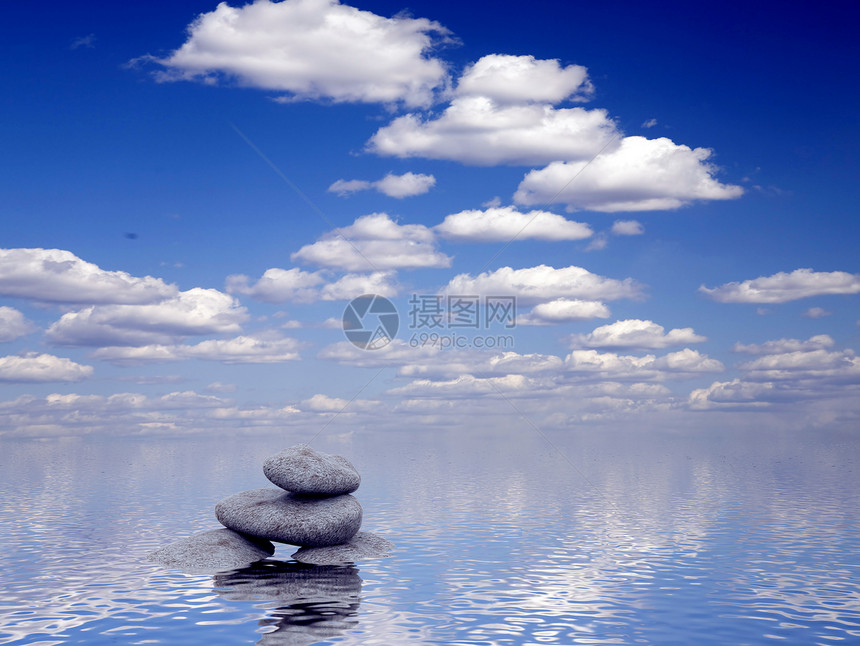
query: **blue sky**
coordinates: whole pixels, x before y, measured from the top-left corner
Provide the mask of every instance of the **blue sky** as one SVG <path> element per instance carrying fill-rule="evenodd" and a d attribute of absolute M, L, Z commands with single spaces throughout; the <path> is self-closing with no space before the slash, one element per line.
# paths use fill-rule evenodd
<path fill-rule="evenodd" d="M 11 436 L 227 432 L 385 429 L 536 426 L 549 431 L 583 425 L 715 429 L 730 425 L 849 429 L 857 426 L 860 373 L 860 264 L 857 252 L 857 51 L 848 4 L 785 4 L 777 14 L 760 7 L 706 7 L 680 3 L 490 3 L 370 2 L 350 5 L 320 0 L 288 0 L 250 5 L 180 2 L 138 5 L 14 3 L 3 28 L 2 217 L 0 248 L 0 434 Z M 514 329 L 409 329 L 411 295 L 516 296 L 517 323 Z M 361 350 L 347 342 L 339 322 L 349 300 L 365 292 L 391 297 L 401 315 L 398 337 L 382 350 Z M 423 344 L 430 332 L 506 339 L 504 350 L 451 349 Z"/>

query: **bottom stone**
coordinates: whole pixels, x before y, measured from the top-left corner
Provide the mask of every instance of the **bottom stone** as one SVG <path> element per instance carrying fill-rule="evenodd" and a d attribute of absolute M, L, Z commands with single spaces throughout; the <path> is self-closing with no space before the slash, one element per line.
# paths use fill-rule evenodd
<path fill-rule="evenodd" d="M 303 563 L 317 565 L 333 565 L 361 560 L 361 559 L 379 557 L 394 548 L 394 544 L 378 535 L 368 532 L 358 532 L 348 543 L 326 547 L 307 547 L 300 549 L 292 555 L 293 559 Z"/>
<path fill-rule="evenodd" d="M 214 572 L 245 567 L 255 562 L 266 558 L 274 553 L 275 547 L 268 541 L 249 537 L 229 529 L 217 529 L 196 534 L 179 540 L 149 554 L 147 558 L 169 568 L 176 568 L 188 571 L 209 571 Z"/>

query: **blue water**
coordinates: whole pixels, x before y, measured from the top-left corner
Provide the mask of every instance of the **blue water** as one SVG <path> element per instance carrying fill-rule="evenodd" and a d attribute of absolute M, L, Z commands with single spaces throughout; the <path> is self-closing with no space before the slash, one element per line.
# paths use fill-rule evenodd
<path fill-rule="evenodd" d="M 321 644 L 860 644 L 860 516 L 858 510 L 860 439 L 849 434 L 656 434 L 576 432 L 540 437 L 535 431 L 474 437 L 465 429 L 444 433 L 360 434 L 315 440 L 316 448 L 349 456 L 362 473 L 364 482 L 356 494 L 364 508 L 364 526 L 398 545 L 389 557 L 341 567 L 307 567 L 289 560 L 293 549 L 282 545 L 271 560 L 250 568 L 208 576 L 166 570 L 144 559 L 148 552 L 185 535 L 218 527 L 211 509 L 219 499 L 240 490 L 268 485 L 259 467 L 266 456 L 307 437 L 289 433 L 257 438 L 4 441 L 0 450 L 0 644 L 263 644 L 270 646 Z"/>

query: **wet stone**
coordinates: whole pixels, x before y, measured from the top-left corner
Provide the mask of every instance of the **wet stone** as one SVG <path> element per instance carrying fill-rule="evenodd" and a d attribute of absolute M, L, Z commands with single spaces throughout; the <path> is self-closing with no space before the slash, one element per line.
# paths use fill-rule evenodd
<path fill-rule="evenodd" d="M 360 482 L 360 476 L 354 466 L 345 457 L 320 453 L 304 443 L 283 450 L 265 460 L 263 467 L 264 474 L 274 484 L 283 489 L 294 493 L 331 496 L 351 493 L 358 489 Z"/>
<path fill-rule="evenodd" d="M 269 541 L 243 535 L 230 529 L 217 529 L 196 534 L 176 541 L 149 554 L 147 558 L 165 567 L 191 571 L 215 572 L 245 567 L 274 554 L 275 548 Z"/>
<path fill-rule="evenodd" d="M 232 530 L 268 540 L 301 546 L 321 547 L 346 543 L 354 536 L 361 526 L 362 508 L 354 496 L 344 495 L 324 498 L 294 494 L 273 488 L 264 488 L 237 493 L 219 502 L 215 508 L 216 517 L 221 524 Z"/>

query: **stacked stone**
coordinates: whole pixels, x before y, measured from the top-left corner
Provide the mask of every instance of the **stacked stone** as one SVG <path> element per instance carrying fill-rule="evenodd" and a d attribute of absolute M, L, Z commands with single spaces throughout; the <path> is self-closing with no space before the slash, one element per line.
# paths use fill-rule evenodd
<path fill-rule="evenodd" d="M 151 554 L 149 558 L 171 567 L 191 568 L 200 567 L 240 567 L 265 558 L 275 552 L 272 541 L 301 547 L 292 557 L 296 560 L 311 564 L 335 564 L 380 555 L 394 547 L 388 541 L 370 533 L 359 531 L 362 520 L 362 509 L 356 498 L 350 494 L 358 489 L 361 479 L 356 469 L 346 458 L 317 452 L 307 445 L 299 444 L 266 459 L 263 466 L 264 475 L 279 488 L 264 488 L 240 492 L 218 502 L 215 508 L 216 519 L 227 529 L 206 532 L 181 540 Z"/>

